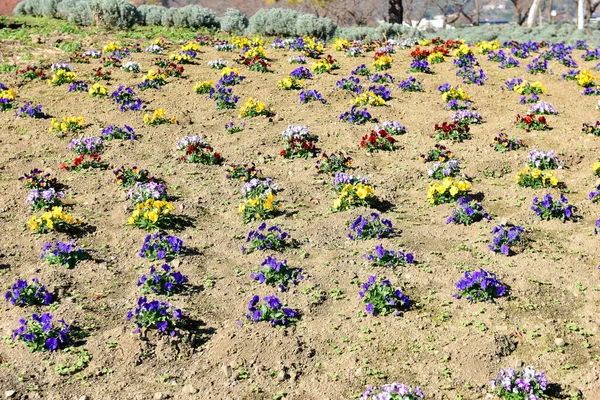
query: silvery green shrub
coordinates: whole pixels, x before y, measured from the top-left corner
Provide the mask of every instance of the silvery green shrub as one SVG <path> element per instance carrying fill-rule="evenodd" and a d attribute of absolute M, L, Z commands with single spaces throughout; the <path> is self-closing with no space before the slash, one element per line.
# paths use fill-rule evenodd
<path fill-rule="evenodd" d="M 213 28 L 218 27 L 217 15 L 211 10 L 207 8 L 195 5 L 189 5 L 184 7 L 175 9 L 175 11 L 172 16 L 173 26 L 187 28 L 200 28 L 198 27 Z"/>
<path fill-rule="evenodd" d="M 220 29 L 225 32 L 229 33 L 233 32 L 237 32 L 242 33 L 248 27 L 249 21 L 246 15 L 237 9 L 229 8 L 222 17 L 219 18 L 220 25 Z"/>
<path fill-rule="evenodd" d="M 139 18 L 138 20 L 140 24 L 149 25 L 162 25 L 162 19 L 164 14 L 167 10 L 167 8 L 162 6 L 152 5 L 140 5 L 138 8 Z"/>
<path fill-rule="evenodd" d="M 254 34 L 269 36 L 296 36 L 296 22 L 300 13 L 293 10 L 280 8 L 271 8 L 269 9 L 261 9 L 250 18 L 249 23 L 249 33 Z"/>
<path fill-rule="evenodd" d="M 300 14 L 296 20 L 296 26 L 295 31 L 297 36 L 311 36 L 326 39 L 333 36 L 337 27 L 335 23 L 330 18 L 321 18 L 311 14 Z"/>
<path fill-rule="evenodd" d="M 16 5 L 13 11 L 14 15 L 26 15 L 43 16 L 48 15 L 52 16 L 56 15 L 56 11 L 57 5 L 61 0 L 23 0 Z"/>
<path fill-rule="evenodd" d="M 92 25 L 94 21 L 91 9 L 87 0 L 62 0 L 57 6 L 57 12 L 58 16 L 74 24 L 82 26 L 88 26 Z"/>
<path fill-rule="evenodd" d="M 174 25 L 173 20 L 173 16 L 178 12 L 176 8 L 167 8 L 167 9 L 162 15 L 161 21 L 161 25 L 168 27 L 172 26 Z"/>
<path fill-rule="evenodd" d="M 138 12 L 136 7 L 130 2 L 126 0 L 92 0 L 88 2 L 94 18 L 97 25 L 102 25 L 106 28 L 127 29 L 134 25 L 138 19 Z"/>

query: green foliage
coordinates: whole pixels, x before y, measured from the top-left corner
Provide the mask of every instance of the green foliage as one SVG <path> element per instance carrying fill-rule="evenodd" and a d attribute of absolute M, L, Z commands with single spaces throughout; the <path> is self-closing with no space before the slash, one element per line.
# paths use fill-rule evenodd
<path fill-rule="evenodd" d="M 162 6 L 152 5 L 141 5 L 138 7 L 139 19 L 139 23 L 143 25 L 147 25 L 151 26 L 162 25 L 162 19 L 168 8 Z"/>
<path fill-rule="evenodd" d="M 216 14 L 210 9 L 195 5 L 189 5 L 181 8 L 171 9 L 175 10 L 172 16 L 172 22 L 175 27 L 190 28 L 198 28 L 202 27 L 209 28 L 218 28 L 218 23 Z"/>
<path fill-rule="evenodd" d="M 336 36 L 347 40 L 361 40 L 370 41 L 390 39 L 395 39 L 410 38 L 414 37 L 419 38 L 423 38 L 424 34 L 420 31 L 416 29 L 398 24 L 390 24 L 386 23 L 380 25 L 377 27 L 341 27 L 336 30 Z"/>
<path fill-rule="evenodd" d="M 301 36 L 312 36 L 325 39 L 329 38 L 333 36 L 337 28 L 336 24 L 330 18 L 321 18 L 311 14 L 300 14 L 296 21 L 296 35 Z"/>
<path fill-rule="evenodd" d="M 248 26 L 249 21 L 246 15 L 236 9 L 229 8 L 221 18 L 219 18 L 220 25 L 220 29 L 224 32 L 230 33 L 234 32 L 243 33 Z"/>
<path fill-rule="evenodd" d="M 251 34 L 255 34 L 267 36 L 296 36 L 296 23 L 299 16 L 299 13 L 293 10 L 278 8 L 271 8 L 269 9 L 261 9 L 250 18 L 249 23 L 249 31 Z"/>
<path fill-rule="evenodd" d="M 105 28 L 110 29 L 127 29 L 133 26 L 138 20 L 138 13 L 137 8 L 133 4 L 126 0 L 90 0 L 89 4 L 94 20 L 97 25 L 101 25 Z"/>
<path fill-rule="evenodd" d="M 58 16 L 74 24 L 82 26 L 91 26 L 94 22 L 92 10 L 90 9 L 88 1 L 84 0 L 61 0 L 57 6 L 57 12 Z"/>

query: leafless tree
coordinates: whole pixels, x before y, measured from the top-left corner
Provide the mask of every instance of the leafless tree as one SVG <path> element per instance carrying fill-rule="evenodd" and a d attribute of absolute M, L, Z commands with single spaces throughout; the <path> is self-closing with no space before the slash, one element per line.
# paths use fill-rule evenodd
<path fill-rule="evenodd" d="M 469 0 L 435 0 L 433 4 L 440 12 L 444 19 L 444 25 L 453 23 L 457 21 L 461 16 L 461 15 L 466 17 L 472 24 L 472 17 L 468 16 L 465 10 L 468 4 L 469 4 Z"/>
<path fill-rule="evenodd" d="M 516 21 L 519 25 L 523 25 L 527 19 L 529 11 L 531 4 L 531 0 L 509 0 L 513 5 L 515 12 Z"/>

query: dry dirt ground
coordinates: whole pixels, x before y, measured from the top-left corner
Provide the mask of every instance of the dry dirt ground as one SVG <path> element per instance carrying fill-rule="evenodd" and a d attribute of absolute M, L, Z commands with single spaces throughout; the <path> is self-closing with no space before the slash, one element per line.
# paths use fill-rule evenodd
<path fill-rule="evenodd" d="M 403 93 L 393 85 L 393 99 L 384 107 L 369 107 L 376 119 L 400 121 L 409 131 L 398 139 L 397 151 L 368 155 L 358 147 L 361 137 L 375 125 L 353 126 L 340 122 L 337 116 L 350 108 L 351 94 L 333 90 L 336 82 L 361 63 L 371 64 L 372 53 L 363 58 L 346 58 L 342 52 L 330 51 L 342 69 L 310 79 L 304 87 L 321 91 L 329 104 L 298 105 L 298 91 L 280 91 L 275 82 L 296 67 L 287 62 L 293 51 L 267 49 L 274 73 L 259 73 L 240 68 L 247 79 L 233 89 L 242 104 L 250 95 L 269 104 L 277 115 L 250 119 L 245 131 L 228 136 L 222 126 L 231 120 L 238 122 L 238 110 L 216 111 L 214 102 L 192 92 L 195 81 L 219 78 L 219 71 L 209 69 L 207 61 L 220 58 L 233 62 L 236 53 L 220 53 L 206 45 L 194 65 L 185 65 L 184 79 L 170 78 L 164 89 L 138 92 L 150 111 L 161 107 L 179 119 L 176 125 L 144 127 L 141 112 L 121 113 L 110 100 L 95 99 L 38 81 L 23 84 L 11 74 L 0 74 L 0 81 L 16 91 L 18 102 L 33 101 L 54 117 L 82 114 L 89 125 L 82 135 L 96 135 L 108 124 L 130 124 L 142 138 L 132 142 L 110 141 L 103 156 L 112 169 L 77 173 L 58 170 L 60 163 L 70 157 L 67 146 L 71 137 L 59 138 L 48 132 L 49 120 L 15 119 L 11 111 L 0 114 L 1 289 L 6 290 L 18 279 L 37 277 L 57 294 L 59 302 L 53 313 L 83 330 L 87 336 L 78 344 L 94 357 L 78 375 L 57 376 L 55 365 L 76 360 L 65 352 L 31 353 L 20 343 L 0 343 L 0 388 L 17 391 L 13 398 L 76 399 L 85 394 L 92 399 L 149 399 L 159 395 L 182 399 L 353 399 L 369 385 L 396 382 L 422 386 L 429 399 L 483 399 L 500 368 L 529 365 L 545 371 L 563 397 L 580 390 L 587 399 L 600 399 L 600 339 L 596 314 L 600 295 L 598 238 L 592 233 L 600 208 L 586 199 L 597 183 L 590 170 L 600 151 L 600 138 L 581 134 L 581 123 L 597 121 L 596 97 L 583 97 L 575 83 L 560 80 L 567 67 L 551 62 L 552 74 L 533 77 L 523 67 L 503 71 L 480 54 L 477 58 L 489 78 L 485 85 L 465 87 L 486 123 L 471 126 L 472 140 L 448 145 L 459 158 L 485 208 L 496 216 L 494 221 L 466 227 L 444 224 L 454 205 L 431 206 L 426 202 L 427 172 L 418 155 L 433 147 L 432 126 L 450 118 L 436 87 L 445 82 L 460 83 L 450 61 L 433 66 L 434 75 L 421 75 L 426 93 Z M 176 345 L 152 332 L 143 341 L 126 318 L 127 310 L 134 307 L 139 294 L 136 282 L 149 265 L 137 256 L 146 232 L 125 226 L 129 212 L 125 193 L 114 184 L 112 170 L 122 165 L 143 167 L 166 182 L 178 212 L 194 220 L 191 226 L 177 232 L 190 252 L 173 263 L 189 278 L 191 291 L 169 298 L 189 319 L 197 339 Z M 241 184 L 225 179 L 225 167 L 179 163 L 175 142 L 186 135 L 203 135 L 229 163 L 256 162 L 261 171 L 279 184 L 285 213 L 271 221 L 287 230 L 301 245 L 280 255 L 293 267 L 303 267 L 307 279 L 279 296 L 303 315 L 294 328 L 276 329 L 265 323 L 238 325 L 253 294 L 273 294 L 273 289 L 248 278 L 267 253 L 242 254 L 243 236 L 258 224 L 242 225 L 237 210 Z M 314 173 L 315 159 L 289 161 L 279 158 L 280 134 L 289 124 L 308 125 L 323 152 L 344 151 L 354 157 L 354 173 L 368 177 L 375 186 L 377 197 L 394 205 L 384 213 L 403 234 L 380 241 L 388 248 L 403 248 L 415 254 L 418 264 L 396 270 L 371 269 L 363 258 L 380 240 L 350 241 L 347 224 L 368 209 L 329 214 L 335 195 L 328 178 Z M 84 219 L 91 228 L 78 242 L 94 256 L 71 270 L 47 266 L 39 257 L 45 241 L 69 238 L 61 234 L 34 235 L 25 227 L 31 213 L 24 202 L 27 192 L 16 179 L 33 168 L 41 168 L 65 182 L 69 212 Z M 512 177 L 526 162 L 528 149 L 507 153 L 494 152 L 489 145 L 500 130 L 525 140 L 531 149 L 556 150 L 566 167 L 557 173 L 571 202 L 578 207 L 579 222 L 538 221 L 530 208 L 532 198 L 547 191 L 519 188 Z M 530 134 L 513 126 L 514 117 L 529 107 L 518 104 L 519 94 L 501 91 L 500 84 L 513 76 L 541 80 L 548 90 L 543 99 L 552 103 L 561 115 L 548 117 L 551 131 Z M 388 277 L 412 299 L 413 306 L 400 317 L 363 317 L 357 284 L 372 274 Z M 465 271 L 481 267 L 494 272 L 510 287 L 510 296 L 494 303 L 472 304 L 453 298 L 454 284 Z M 497 256 L 487 249 L 493 225 L 503 220 L 526 227 L 527 250 L 512 257 Z M 6 41 L 2 51 L 23 66 L 42 57 L 49 62 L 68 60 L 69 56 L 47 45 L 27 49 Z M 35 310 L 0 304 L 0 332 L 7 338 L 23 316 Z M 397 82 L 409 76 L 410 50 L 397 51 L 391 71 Z M 107 88 L 140 83 L 143 76 L 109 68 L 113 74 Z M 75 65 L 77 76 L 86 80 L 98 61 Z M 133 54 L 131 59 L 140 62 L 145 73 L 151 66 L 152 54 Z M 88 38 L 90 48 L 98 48 L 112 40 L 108 34 Z M 581 68 L 593 68 L 596 62 L 583 62 L 574 51 Z M 19 60 L 25 50 L 33 52 L 33 60 Z M 191 385 L 199 392 L 186 395 L 185 385 Z M 555 346 L 557 337 L 565 340 L 565 346 Z"/>

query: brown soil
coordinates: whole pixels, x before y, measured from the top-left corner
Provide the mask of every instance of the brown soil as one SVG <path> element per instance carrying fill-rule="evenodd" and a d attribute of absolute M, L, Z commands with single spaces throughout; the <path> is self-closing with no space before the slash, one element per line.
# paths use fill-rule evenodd
<path fill-rule="evenodd" d="M 66 147 L 71 137 L 60 138 L 48 133 L 49 120 L 14 119 L 11 111 L 0 114 L 2 289 L 7 289 L 19 278 L 37 277 L 59 295 L 59 306 L 52 312 L 88 333 L 81 344 L 94 358 L 77 376 L 58 376 L 53 369 L 67 357 L 64 353 L 31 353 L 21 343 L 0 345 L 0 389 L 17 391 L 16 398 L 74 399 L 86 394 L 92 399 L 150 399 L 158 392 L 182 399 L 270 399 L 283 392 L 288 399 L 347 399 L 363 392 L 366 386 L 396 381 L 421 386 L 430 399 L 485 399 L 490 382 L 501 368 L 530 363 L 562 387 L 563 395 L 578 389 L 589 399 L 600 397 L 596 311 L 598 299 L 598 238 L 591 234 L 600 210 L 586 199 L 596 182 L 590 171 L 600 149 L 600 139 L 580 134 L 581 124 L 597 120 L 596 97 L 582 97 L 576 84 L 559 78 L 568 69 L 551 61 L 553 74 L 533 77 L 523 67 L 505 71 L 477 56 L 489 79 L 484 86 L 465 87 L 486 123 L 471 126 L 472 140 L 450 146 L 473 179 L 473 192 L 484 194 L 483 206 L 496 215 L 495 221 L 466 227 L 445 224 L 453 205 L 430 206 L 426 201 L 427 173 L 418 156 L 434 146 L 433 125 L 450 117 L 436 88 L 444 82 L 459 83 L 450 62 L 433 66 L 434 75 L 421 76 L 427 92 L 405 94 L 395 87 L 389 106 L 369 109 L 379 121 L 396 120 L 408 127 L 408 134 L 399 137 L 399 150 L 367 156 L 359 147 L 360 138 L 374 125 L 350 126 L 337 119 L 349 106 L 352 95 L 331 89 L 357 65 L 371 62 L 371 58 L 347 58 L 340 52 L 331 52 L 343 67 L 334 73 L 315 76 L 305 87 L 322 91 L 329 104 L 298 105 L 298 92 L 278 90 L 275 82 L 295 68 L 286 62 L 293 52 L 268 49 L 274 73 L 263 74 L 239 68 L 248 79 L 233 89 L 242 104 L 250 95 L 267 103 L 277 112 L 274 118 L 252 118 L 243 132 L 227 136 L 222 126 L 231 120 L 238 121 L 238 110 L 216 111 L 213 102 L 191 90 L 196 80 L 218 80 L 219 72 L 208 68 L 207 61 L 221 57 L 231 62 L 236 55 L 205 47 L 196 65 L 185 65 L 185 79 L 171 79 L 162 90 L 138 92 L 151 111 L 161 107 L 179 119 L 175 126 L 144 127 L 141 113 L 121 113 L 110 100 L 97 100 L 37 81 L 21 85 L 13 75 L 0 75 L 0 80 L 16 91 L 19 103 L 40 103 L 52 116 L 83 115 L 90 124 L 83 135 L 97 135 L 107 124 L 129 124 L 143 137 L 135 142 L 110 141 L 103 157 L 114 168 L 137 165 L 166 181 L 178 212 L 193 219 L 193 226 L 177 233 L 198 254 L 181 257 L 176 264 L 196 290 L 170 298 L 196 326 L 198 340 L 175 345 L 151 331 L 143 341 L 126 318 L 127 310 L 134 307 L 139 294 L 135 283 L 148 266 L 137 255 L 146 232 L 124 226 L 129 212 L 125 193 L 112 182 L 112 170 L 71 173 L 57 169 L 70 155 Z M 302 267 L 309 277 L 280 297 L 303 315 L 296 327 L 276 330 L 266 323 L 238 327 L 252 294 L 267 295 L 275 291 L 248 278 L 251 269 L 259 266 L 266 253 L 241 254 L 244 235 L 257 224 L 242 225 L 237 211 L 241 183 L 226 181 L 224 167 L 183 164 L 177 161 L 176 139 L 195 134 L 205 136 L 229 163 L 257 162 L 264 175 L 275 179 L 281 188 L 285 214 L 271 221 L 288 230 L 302 245 L 283 254 L 291 267 Z M 290 124 L 308 125 L 324 152 L 347 151 L 354 159 L 355 173 L 369 177 L 379 198 L 395 206 L 384 214 L 404 233 L 398 238 L 381 240 L 386 247 L 413 251 L 419 264 L 394 271 L 370 270 L 362 257 L 380 241 L 349 241 L 347 224 L 370 209 L 328 214 L 335 196 L 327 177 L 314 175 L 314 159 L 287 161 L 279 158 L 280 134 Z M 31 214 L 24 202 L 27 192 L 16 179 L 34 167 L 50 172 L 66 185 L 70 213 L 82 217 L 93 230 L 78 240 L 94 256 L 71 270 L 49 267 L 39 258 L 45 241 L 69 238 L 62 234 L 32 235 L 25 225 Z M 531 149 L 555 150 L 567 164 L 558 176 L 583 219 L 576 223 L 540 222 L 529 208 L 532 198 L 547 191 L 518 188 L 512 177 L 526 161 L 527 150 L 497 154 L 488 145 L 501 130 L 527 141 Z M 520 95 L 501 91 L 500 83 L 518 76 L 531 80 L 540 79 L 549 91 L 545 97 L 561 114 L 548 117 L 552 131 L 529 134 L 513 126 L 514 117 L 529 107 L 517 104 Z M 412 308 L 400 317 L 363 317 L 356 283 L 374 274 L 388 277 L 414 301 Z M 489 304 L 471 304 L 453 298 L 454 284 L 466 269 L 493 270 L 511 289 L 511 296 Z M 528 250 L 509 258 L 495 255 L 487 249 L 493 225 L 504 219 L 527 228 Z M 0 331 L 8 337 L 21 318 L 34 310 L 0 305 Z M 408 76 L 409 49 L 395 53 L 391 73 L 398 81 Z M 135 86 L 144 76 L 112 69 L 111 92 L 120 84 Z M 97 60 L 88 65 L 76 64 L 77 77 L 87 79 Z M 583 336 L 566 328 L 569 321 L 590 334 L 585 349 Z M 146 73 L 153 55 L 135 54 Z M 66 60 L 68 54 L 44 53 L 50 61 Z M 18 58 L 23 50 L 6 44 L 4 50 Z M 580 62 L 579 51 L 574 54 L 581 67 L 592 69 L 596 62 Z M 183 394 L 183 385 L 194 385 L 199 394 Z M 557 349 L 554 338 L 563 338 L 568 345 Z M 341 290 L 341 300 L 330 294 L 333 289 Z M 111 40 L 102 36 L 97 47 Z"/>

